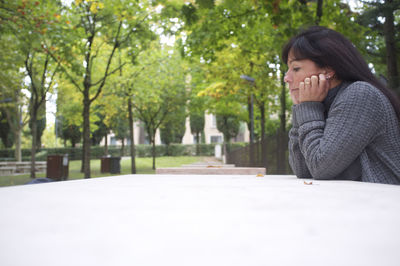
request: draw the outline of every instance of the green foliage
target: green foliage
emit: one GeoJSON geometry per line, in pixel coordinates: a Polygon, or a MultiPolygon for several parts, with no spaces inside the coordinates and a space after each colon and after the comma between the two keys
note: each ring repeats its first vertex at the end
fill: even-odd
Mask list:
{"type": "MultiPolygon", "coordinates": [[[[41,146],[41,139],[44,131],[46,127],[46,118],[43,114],[40,119],[38,119],[36,123],[37,131],[36,142],[37,146],[35,147],[40,148],[41,146]]],[[[29,121],[29,127],[32,132],[32,121],[29,121]]]]}
{"type": "Polygon", "coordinates": [[[215,0],[197,0],[195,1],[197,5],[201,8],[207,8],[209,9],[214,7],[215,5],[215,0]]]}
{"type": "Polygon", "coordinates": [[[221,115],[217,114],[217,127],[219,131],[223,133],[224,137],[224,142],[225,142],[229,143],[231,139],[232,138],[236,137],[239,132],[240,125],[240,121],[238,117],[233,115],[221,115]]]}
{"type": "MultiPolygon", "coordinates": [[[[170,144],[169,146],[165,145],[156,145],[156,157],[167,156],[197,156],[196,148],[199,148],[199,156],[214,156],[215,144],[183,145],[185,144],[170,144]]],[[[71,160],[81,160],[82,156],[82,149],[78,147],[74,148],[72,147],[64,148],[42,148],[37,151],[36,159],[42,161],[47,159],[47,155],[61,155],[68,154],[68,158],[71,160]]],[[[141,145],[136,145],[136,153],[137,157],[152,157],[152,149],[151,145],[139,144],[141,145]]],[[[91,159],[99,159],[104,155],[105,147],[101,146],[91,146],[91,159]]],[[[0,161],[13,161],[14,149],[0,149],[0,161]]],[[[121,156],[121,147],[117,146],[109,146],[108,149],[109,155],[114,156],[121,156]]],[[[22,149],[22,155],[25,162],[30,160],[31,149],[22,149]]],[[[245,146],[245,143],[231,143],[230,145],[235,148],[245,146]]],[[[126,147],[122,156],[128,156],[130,153],[129,147],[126,147]]]]}
{"type": "MultiPolygon", "coordinates": [[[[204,112],[201,112],[197,113],[192,113],[190,116],[190,126],[192,134],[198,136],[203,132],[205,124],[205,116],[204,112]]],[[[201,141],[200,139],[196,139],[197,143],[200,143],[201,141]]]]}
{"type": "Polygon", "coordinates": [[[186,128],[185,123],[186,125],[186,108],[183,104],[180,108],[173,113],[169,115],[168,116],[161,125],[160,128],[160,135],[162,143],[168,145],[172,143],[181,143],[183,137],[185,133],[186,128]]]}
{"type": "Polygon", "coordinates": [[[175,51],[163,51],[155,52],[154,50],[150,53],[144,54],[138,67],[147,66],[146,71],[139,74],[135,88],[134,87],[133,105],[136,115],[141,121],[145,123],[146,130],[151,142],[153,142],[156,131],[165,120],[170,116],[174,116],[184,106],[186,101],[185,82],[185,74],[183,65],[179,58],[179,54],[175,51]],[[148,65],[148,62],[159,62],[156,64],[148,65]]]}
{"type": "Polygon", "coordinates": [[[398,85],[398,95],[400,95],[400,58],[399,54],[400,48],[400,23],[400,0],[394,0],[392,1],[374,1],[364,3],[362,14],[354,18],[360,24],[368,29],[360,39],[358,48],[362,50],[364,54],[373,64],[377,75],[382,76],[388,79],[389,87],[395,89],[398,85]],[[388,23],[393,22],[393,27],[388,23]]]}
{"type": "Polygon", "coordinates": [[[82,134],[80,127],[73,125],[63,124],[62,127],[61,135],[59,135],[62,139],[71,141],[70,142],[72,147],[75,147],[77,143],[79,143],[81,142],[82,134]]]}
{"type": "Polygon", "coordinates": [[[191,25],[195,23],[198,19],[198,17],[196,14],[196,8],[190,3],[187,5],[183,5],[182,8],[182,13],[185,19],[186,24],[190,26],[191,25]]]}
{"type": "Polygon", "coordinates": [[[6,118],[6,114],[2,112],[0,112],[0,137],[1,143],[3,147],[8,148],[12,147],[12,146],[14,142],[12,132],[10,127],[8,123],[6,118]]]}
{"type": "Polygon", "coordinates": [[[111,129],[114,133],[117,139],[122,140],[127,139],[129,136],[129,124],[127,119],[118,118],[120,119],[116,119],[115,122],[111,128],[111,129]]]}
{"type": "Polygon", "coordinates": [[[57,116],[62,118],[62,124],[63,128],[70,126],[81,127],[83,123],[83,119],[82,114],[83,109],[81,104],[82,100],[82,96],[80,93],[76,93],[76,89],[67,79],[66,81],[64,76],[59,76],[57,80],[59,86],[57,90],[57,99],[56,103],[57,107],[57,116]]]}

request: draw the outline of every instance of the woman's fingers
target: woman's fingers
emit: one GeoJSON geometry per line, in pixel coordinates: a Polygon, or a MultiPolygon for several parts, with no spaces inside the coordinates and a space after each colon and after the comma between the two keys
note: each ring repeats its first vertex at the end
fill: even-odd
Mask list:
{"type": "Polygon", "coordinates": [[[316,101],[321,102],[325,99],[329,89],[329,85],[328,82],[323,74],[318,75],[320,76],[314,75],[310,77],[312,78],[307,78],[303,81],[305,82],[300,82],[299,89],[300,87],[299,94],[299,101],[301,102],[312,101],[316,101]]]}
{"type": "Polygon", "coordinates": [[[318,93],[319,88],[319,84],[318,77],[314,75],[312,76],[311,77],[311,88],[312,92],[317,93],[318,93]]]}
{"type": "Polygon", "coordinates": [[[319,74],[319,79],[320,87],[326,90],[330,89],[329,88],[329,82],[326,78],[324,74],[319,74]]]}

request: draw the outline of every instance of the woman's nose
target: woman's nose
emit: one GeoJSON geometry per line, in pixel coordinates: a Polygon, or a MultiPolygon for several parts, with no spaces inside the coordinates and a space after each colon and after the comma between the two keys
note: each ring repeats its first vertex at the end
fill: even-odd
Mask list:
{"type": "Polygon", "coordinates": [[[291,82],[291,79],[288,72],[286,72],[284,76],[284,82],[288,83],[291,82]]]}

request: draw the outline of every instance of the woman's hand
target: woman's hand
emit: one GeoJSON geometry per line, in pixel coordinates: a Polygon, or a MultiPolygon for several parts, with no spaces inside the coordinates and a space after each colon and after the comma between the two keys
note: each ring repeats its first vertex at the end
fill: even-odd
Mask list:
{"type": "Polygon", "coordinates": [[[311,76],[311,78],[307,78],[303,81],[305,82],[300,82],[299,87],[299,92],[298,99],[299,103],[312,101],[310,102],[322,102],[326,97],[328,93],[329,89],[329,82],[326,78],[324,74],[319,74],[319,78],[315,75],[311,76]]]}

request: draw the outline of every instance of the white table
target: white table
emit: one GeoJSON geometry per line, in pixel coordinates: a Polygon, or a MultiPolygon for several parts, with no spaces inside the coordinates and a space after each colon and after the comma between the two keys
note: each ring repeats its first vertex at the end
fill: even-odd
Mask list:
{"type": "Polygon", "coordinates": [[[349,265],[353,266],[400,265],[400,186],[341,181],[314,181],[311,186],[292,176],[211,176],[128,175],[112,177],[0,188],[0,266],[99,266],[103,265],[162,266],[203,266],[314,265],[349,265]]]}

